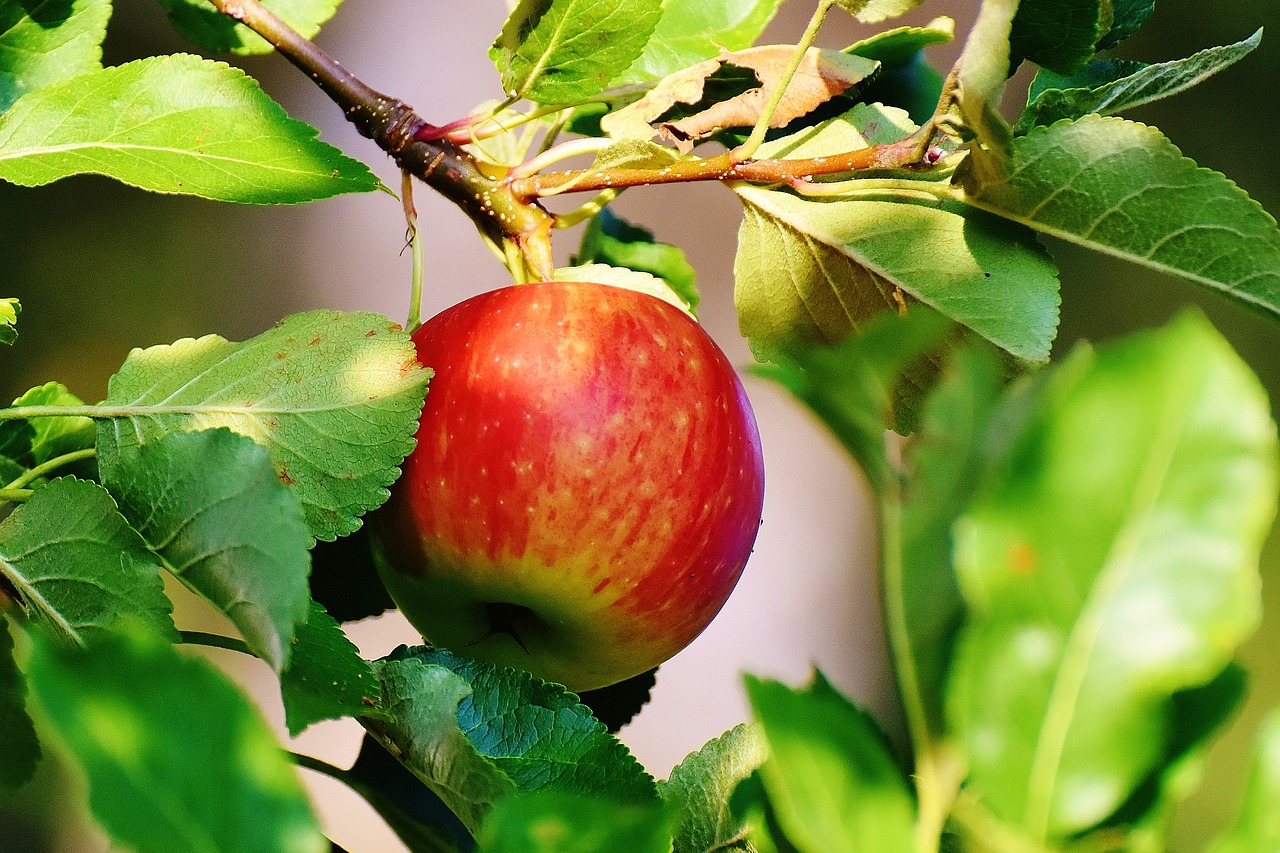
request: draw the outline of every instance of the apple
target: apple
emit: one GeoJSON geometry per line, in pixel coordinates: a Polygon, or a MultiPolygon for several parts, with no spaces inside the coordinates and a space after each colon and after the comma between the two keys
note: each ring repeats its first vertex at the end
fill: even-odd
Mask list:
{"type": "Polygon", "coordinates": [[[718,613],[744,569],[760,524],[763,499],[763,463],[757,427],[742,385],[724,354],[696,321],[679,308],[647,293],[597,283],[548,282],[507,287],[466,300],[429,320],[412,335],[420,362],[434,371],[413,450],[377,522],[380,574],[397,606],[429,642],[465,655],[526,670],[579,692],[607,686],[651,669],[688,645],[718,613]]]}

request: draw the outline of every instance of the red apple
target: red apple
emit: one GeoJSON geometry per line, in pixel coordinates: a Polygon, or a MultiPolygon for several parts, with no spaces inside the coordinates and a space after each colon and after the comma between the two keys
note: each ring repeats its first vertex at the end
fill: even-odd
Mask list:
{"type": "Polygon", "coordinates": [[[524,669],[578,691],[604,687],[653,668],[689,644],[715,617],[742,573],[759,527],[763,497],[763,463],[756,424],[743,388],[724,354],[691,316],[654,296],[600,283],[556,282],[507,287],[469,299],[428,320],[413,336],[420,362],[435,370],[413,451],[379,521],[384,583],[408,619],[431,642],[469,656],[524,669]]]}

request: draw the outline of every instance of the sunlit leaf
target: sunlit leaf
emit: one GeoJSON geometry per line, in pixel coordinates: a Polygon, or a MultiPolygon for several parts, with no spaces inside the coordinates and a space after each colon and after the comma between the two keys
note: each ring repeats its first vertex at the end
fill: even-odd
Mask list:
{"type": "Polygon", "coordinates": [[[658,79],[680,70],[720,55],[722,51],[738,51],[752,46],[774,16],[782,0],[667,0],[663,4],[661,19],[639,58],[614,84],[658,79]]]}
{"type": "Polygon", "coordinates": [[[110,0],[0,0],[0,113],[4,112],[23,94],[99,68],[102,54],[101,46],[112,7],[110,0]]]}
{"type": "Polygon", "coordinates": [[[506,93],[546,104],[571,103],[597,94],[639,57],[662,15],[661,0],[520,0],[488,53],[497,65],[506,93]]]}
{"type": "Polygon", "coordinates": [[[301,502],[311,535],[328,540],[359,528],[361,514],[382,504],[405,456],[410,452],[430,372],[418,364],[408,333],[382,316],[364,313],[312,312],[290,316],[273,328],[245,342],[231,342],[214,335],[133,351],[112,380],[99,417],[99,453],[137,444],[175,430],[191,431],[224,426],[252,438],[267,448],[280,479],[292,487],[301,502]]]}
{"type": "Polygon", "coordinates": [[[148,58],[83,74],[24,95],[0,119],[0,179],[24,186],[40,186],[74,174],[100,174],[155,192],[194,195],[217,200],[261,204],[298,203],[350,192],[372,191],[380,185],[368,168],[316,139],[316,130],[288,116],[252,79],[239,70],[186,54],[148,58]]]}

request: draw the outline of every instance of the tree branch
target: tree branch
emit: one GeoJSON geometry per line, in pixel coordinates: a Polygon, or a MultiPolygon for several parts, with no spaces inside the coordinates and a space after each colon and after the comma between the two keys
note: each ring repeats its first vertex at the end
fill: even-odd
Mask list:
{"type": "Polygon", "coordinates": [[[362,134],[376,142],[399,166],[460,206],[494,244],[513,241],[534,273],[540,277],[550,276],[552,268],[549,235],[553,222],[549,214],[537,205],[514,197],[498,175],[487,174],[473,156],[448,139],[431,138],[431,126],[406,103],[372,89],[256,0],[210,0],[218,11],[255,31],[316,83],[362,134]]]}

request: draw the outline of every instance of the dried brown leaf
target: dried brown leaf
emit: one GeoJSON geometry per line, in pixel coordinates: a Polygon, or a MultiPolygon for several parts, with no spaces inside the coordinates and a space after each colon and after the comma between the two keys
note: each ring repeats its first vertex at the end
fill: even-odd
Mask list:
{"type": "MultiPolygon", "coordinates": [[[[602,127],[614,138],[651,138],[655,131],[653,123],[677,104],[693,105],[702,100],[706,81],[725,64],[752,71],[761,84],[757,87],[678,120],[664,123],[658,128],[674,138],[681,151],[688,152],[695,142],[726,128],[755,126],[797,49],[790,45],[768,45],[726,54],[664,77],[644,98],[602,119],[602,127]]],[[[770,127],[782,127],[869,77],[878,67],[878,62],[832,50],[809,48],[770,120],[770,127]]]]}

